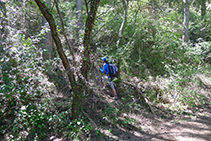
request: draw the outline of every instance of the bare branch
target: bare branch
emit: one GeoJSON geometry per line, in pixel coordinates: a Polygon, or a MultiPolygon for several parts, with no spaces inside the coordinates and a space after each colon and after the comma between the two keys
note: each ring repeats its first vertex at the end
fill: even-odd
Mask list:
{"type": "Polygon", "coordinates": [[[129,85],[135,88],[136,92],[141,96],[139,97],[142,97],[149,107],[154,116],[156,116],[156,115],[150,104],[150,102],[146,96],[140,91],[137,85],[137,82],[135,85],[129,82],[124,82],[124,83],[129,85]]]}
{"type": "Polygon", "coordinates": [[[89,17],[89,12],[87,0],[85,0],[86,11],[89,17]]]}
{"type": "Polygon", "coordinates": [[[73,66],[75,66],[75,57],[70,44],[68,40],[65,32],[64,25],[61,15],[58,5],[57,0],[54,0],[54,2],[56,6],[57,11],[59,16],[62,28],[62,31],[68,46],[71,54],[72,56],[73,62],[73,66]]]}

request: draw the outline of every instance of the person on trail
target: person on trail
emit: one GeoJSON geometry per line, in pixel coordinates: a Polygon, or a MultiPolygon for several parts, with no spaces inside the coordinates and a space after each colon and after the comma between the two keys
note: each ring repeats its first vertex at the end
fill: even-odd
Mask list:
{"type": "MultiPolygon", "coordinates": [[[[102,57],[104,58],[101,58],[103,62],[103,66],[102,70],[100,66],[99,69],[102,73],[105,73],[105,71],[108,79],[108,81],[109,83],[113,93],[114,97],[115,101],[116,100],[118,99],[115,88],[113,84],[113,79],[115,79],[111,76],[110,76],[109,72],[110,72],[109,68],[109,64],[107,60],[107,57],[102,57]]],[[[105,85],[104,83],[104,87],[105,89],[105,85]]]]}

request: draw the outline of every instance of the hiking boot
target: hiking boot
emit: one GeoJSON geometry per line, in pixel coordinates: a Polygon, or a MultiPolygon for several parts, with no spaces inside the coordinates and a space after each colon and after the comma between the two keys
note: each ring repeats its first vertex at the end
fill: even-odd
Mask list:
{"type": "Polygon", "coordinates": [[[114,100],[118,100],[118,98],[116,94],[114,97],[114,100]]]}

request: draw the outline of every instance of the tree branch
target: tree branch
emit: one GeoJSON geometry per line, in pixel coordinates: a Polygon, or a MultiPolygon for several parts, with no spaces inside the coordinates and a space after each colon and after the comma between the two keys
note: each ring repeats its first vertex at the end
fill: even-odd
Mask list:
{"type": "MultiPolygon", "coordinates": [[[[40,10],[48,22],[51,30],[51,34],[53,39],[55,42],[59,56],[61,59],[64,67],[66,71],[67,70],[71,69],[69,62],[66,55],[65,54],[63,50],[62,44],[57,32],[57,27],[56,29],[55,21],[51,13],[51,12],[48,11],[48,9],[44,3],[39,0],[35,0],[35,1],[37,4],[40,10]]],[[[75,80],[74,75],[72,71],[68,71],[68,77],[72,87],[74,90],[74,84],[75,80]]]]}
{"type": "Polygon", "coordinates": [[[149,102],[148,98],[144,95],[143,94],[139,89],[137,85],[137,82],[135,85],[129,82],[124,82],[124,83],[129,85],[135,88],[137,93],[140,94],[141,98],[142,96],[145,102],[146,102],[150,109],[154,116],[155,115],[156,115],[149,102]]]}
{"type": "Polygon", "coordinates": [[[127,1],[127,2],[124,0],[122,0],[122,2],[124,10],[124,17],[123,21],[119,30],[119,39],[117,41],[116,46],[118,49],[119,45],[119,44],[121,40],[123,32],[127,19],[127,13],[128,7],[127,3],[128,5],[128,0],[127,1]]]}
{"type": "Polygon", "coordinates": [[[85,0],[86,11],[89,17],[89,12],[87,0],[85,0]]]}
{"type": "Polygon", "coordinates": [[[84,37],[83,42],[84,49],[82,61],[83,61],[82,64],[82,71],[81,69],[82,75],[83,75],[85,79],[87,79],[87,75],[90,67],[90,59],[89,57],[90,53],[90,49],[89,44],[92,31],[93,27],[94,27],[94,23],[96,18],[97,12],[98,6],[99,8],[100,2],[102,0],[91,0],[90,7],[90,11],[87,17],[86,21],[84,37]]]}
{"type": "Polygon", "coordinates": [[[61,15],[58,5],[57,0],[54,0],[56,7],[60,20],[62,28],[62,31],[68,46],[71,54],[72,56],[73,62],[73,66],[75,66],[75,57],[70,44],[68,40],[65,32],[64,25],[61,15]]]}

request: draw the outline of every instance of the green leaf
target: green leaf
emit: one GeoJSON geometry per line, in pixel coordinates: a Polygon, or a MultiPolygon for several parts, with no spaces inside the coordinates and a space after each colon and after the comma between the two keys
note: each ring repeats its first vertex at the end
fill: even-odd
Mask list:
{"type": "Polygon", "coordinates": [[[33,1],[29,1],[30,4],[35,5],[37,4],[33,1]]]}
{"type": "Polygon", "coordinates": [[[50,51],[48,49],[44,49],[43,51],[44,53],[48,53],[50,51]]]}
{"type": "Polygon", "coordinates": [[[77,124],[78,125],[80,125],[82,123],[78,121],[77,124]]]}
{"type": "Polygon", "coordinates": [[[21,32],[20,35],[22,38],[24,36],[21,32]]]}
{"type": "Polygon", "coordinates": [[[41,3],[46,3],[42,0],[40,0],[41,3]]]}
{"type": "Polygon", "coordinates": [[[2,57],[1,62],[4,62],[5,59],[3,58],[2,57]]]}

